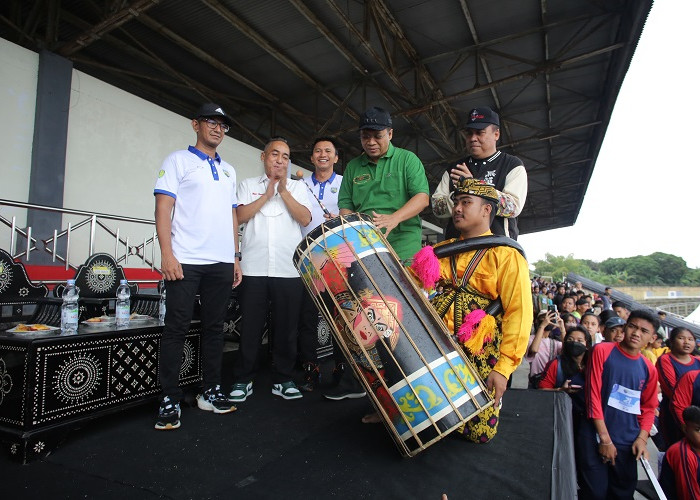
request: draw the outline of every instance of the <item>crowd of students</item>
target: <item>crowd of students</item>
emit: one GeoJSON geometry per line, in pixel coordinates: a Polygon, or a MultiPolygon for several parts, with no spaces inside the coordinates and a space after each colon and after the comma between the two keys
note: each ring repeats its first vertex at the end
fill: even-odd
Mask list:
{"type": "Polygon", "coordinates": [[[580,282],[572,286],[535,280],[532,284],[532,301],[535,320],[526,355],[530,367],[529,386],[542,390],[566,392],[571,398],[574,443],[580,499],[633,498],[637,482],[637,459],[648,458],[647,442],[650,436],[659,451],[660,483],[668,498],[700,499],[700,354],[697,341],[691,332],[684,328],[667,329],[661,322],[665,315],[642,310],[630,311],[626,304],[612,299],[609,287],[601,297],[585,291],[580,282]]]}

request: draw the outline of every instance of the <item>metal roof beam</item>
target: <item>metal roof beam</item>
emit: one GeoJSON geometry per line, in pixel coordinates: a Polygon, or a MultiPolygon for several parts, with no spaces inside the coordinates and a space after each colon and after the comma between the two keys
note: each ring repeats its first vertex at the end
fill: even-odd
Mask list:
{"type": "Polygon", "coordinates": [[[76,38],[73,41],[66,44],[58,51],[60,55],[67,57],[87,46],[111,31],[138,16],[160,2],[160,0],[136,0],[134,3],[123,8],[92,27],[76,38]]]}
{"type": "MultiPolygon", "coordinates": [[[[608,53],[625,47],[626,43],[615,43],[604,47],[560,61],[552,61],[537,68],[499,79],[487,84],[482,85],[444,97],[440,99],[434,99],[425,105],[429,106],[439,104],[444,101],[449,101],[487,90],[494,87],[519,80],[523,78],[534,78],[540,74],[561,69],[567,66],[575,64],[593,57],[608,53]]],[[[408,114],[414,113],[422,108],[406,109],[401,112],[408,114]]]]}
{"type": "MultiPolygon", "coordinates": [[[[423,58],[421,59],[421,63],[428,64],[463,55],[480,52],[487,53],[491,52],[517,61],[531,64],[535,66],[534,62],[520,59],[515,55],[500,52],[490,47],[538,33],[545,29],[549,30],[569,25],[578,22],[595,18],[601,16],[595,15],[582,15],[551,23],[515,33],[473,45],[423,58]]],[[[382,74],[381,70],[370,74],[370,76],[377,76],[382,74]]],[[[411,68],[401,68],[399,72],[404,71],[411,68]]]]}
{"type": "MultiPolygon", "coordinates": [[[[397,110],[402,108],[391,93],[382,87],[376,79],[376,76],[370,76],[364,65],[355,56],[352,52],[347,49],[346,44],[340,41],[332,31],[327,28],[325,23],[320,20],[313,11],[312,12],[302,0],[289,0],[297,9],[326,39],[352,66],[363,78],[366,78],[373,83],[385,99],[397,110]]],[[[441,155],[445,152],[438,148],[432,143],[427,144],[437,153],[441,155]]],[[[420,128],[407,118],[404,118],[412,127],[415,131],[420,128]]],[[[326,85],[325,88],[332,88],[337,85],[326,85]]],[[[341,134],[345,131],[338,131],[337,133],[341,134]]],[[[343,81],[343,85],[347,84],[347,81],[343,81]]]]}
{"type": "Polygon", "coordinates": [[[333,104],[341,109],[351,117],[356,120],[360,117],[353,110],[344,106],[342,101],[330,92],[326,91],[320,87],[315,79],[309,76],[308,72],[302,68],[282,51],[261,35],[217,0],[199,0],[220,16],[282,64],[307,85],[318,92],[333,104]]]}
{"type": "MultiPolygon", "coordinates": [[[[443,96],[442,90],[422,62],[417,51],[409,41],[404,31],[384,1],[385,0],[376,0],[371,3],[379,19],[382,19],[389,30],[394,35],[396,41],[413,64],[413,69],[420,79],[424,81],[427,86],[432,93],[439,96],[443,96]]],[[[458,119],[452,107],[448,105],[443,105],[442,108],[449,118],[453,126],[458,126],[458,119]]]]}
{"type": "MultiPolygon", "coordinates": [[[[416,100],[409,90],[404,86],[394,70],[384,62],[380,56],[374,49],[369,41],[353,24],[342,9],[336,4],[334,0],[326,0],[327,3],[336,14],[350,33],[359,41],[361,45],[375,61],[380,68],[382,68],[388,78],[393,82],[397,89],[406,101],[415,105],[416,100]]],[[[442,137],[445,145],[452,149],[452,144],[445,132],[430,116],[426,116],[437,133],[442,137]]],[[[409,118],[407,113],[400,113],[417,132],[422,130],[414,121],[409,118]]],[[[435,148],[435,145],[429,142],[428,145],[435,149],[436,153],[443,154],[443,152],[435,148]]]]}
{"type": "MultiPolygon", "coordinates": [[[[466,3],[466,0],[459,0],[460,5],[466,20],[472,39],[477,46],[481,43],[469,8],[466,3]]],[[[476,50],[475,54],[489,84],[493,82],[493,79],[486,60],[479,54],[479,50],[476,50]]],[[[499,112],[501,111],[501,104],[497,93],[495,87],[490,87],[489,89],[495,104],[499,112]]],[[[510,138],[510,130],[506,123],[504,127],[507,134],[510,138]]],[[[478,82],[478,71],[475,71],[475,76],[478,82]]]]}

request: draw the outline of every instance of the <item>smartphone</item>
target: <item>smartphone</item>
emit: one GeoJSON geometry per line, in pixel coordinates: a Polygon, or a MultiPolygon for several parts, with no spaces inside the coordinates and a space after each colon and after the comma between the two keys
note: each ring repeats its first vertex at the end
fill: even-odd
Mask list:
{"type": "Polygon", "coordinates": [[[550,312],[554,313],[555,318],[558,318],[558,313],[557,306],[553,304],[554,305],[548,305],[547,309],[549,313],[550,312]]]}

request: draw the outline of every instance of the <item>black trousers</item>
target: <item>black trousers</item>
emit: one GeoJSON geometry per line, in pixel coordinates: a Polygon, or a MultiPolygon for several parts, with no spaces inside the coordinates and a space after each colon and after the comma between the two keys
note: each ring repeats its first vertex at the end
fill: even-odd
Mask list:
{"type": "Polygon", "coordinates": [[[271,337],[273,353],[273,383],[280,383],[292,380],[297,351],[297,329],[303,290],[302,278],[288,278],[244,276],[240,293],[241,321],[241,336],[237,362],[234,368],[235,382],[243,383],[252,382],[258,369],[258,359],[269,303],[272,311],[272,326],[271,337]]]}
{"type": "Polygon", "coordinates": [[[190,328],[196,294],[200,293],[202,330],[201,335],[201,354],[203,369],[203,378],[205,390],[221,383],[221,370],[223,350],[223,324],[231,293],[234,266],[232,262],[204,265],[194,265],[182,264],[184,279],[167,282],[166,288],[166,311],[165,324],[160,347],[159,378],[164,396],[168,396],[175,401],[179,401],[183,393],[178,384],[185,338],[190,328]]]}
{"type": "Polygon", "coordinates": [[[318,363],[318,334],[319,312],[308,290],[304,286],[301,303],[298,334],[299,356],[302,362],[318,363]]]}
{"type": "Polygon", "coordinates": [[[637,461],[631,450],[631,446],[622,446],[616,445],[617,453],[614,466],[610,464],[604,464],[598,453],[598,448],[593,425],[588,419],[580,422],[578,433],[575,438],[576,463],[579,470],[579,499],[583,500],[628,499],[633,499],[637,483],[637,461]]]}

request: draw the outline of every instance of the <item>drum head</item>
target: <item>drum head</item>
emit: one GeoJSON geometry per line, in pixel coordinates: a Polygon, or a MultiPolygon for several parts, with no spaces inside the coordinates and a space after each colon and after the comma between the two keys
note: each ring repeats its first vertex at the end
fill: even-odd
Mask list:
{"type": "Polygon", "coordinates": [[[346,223],[352,222],[363,221],[372,222],[371,216],[363,213],[353,213],[348,215],[340,215],[323,223],[308,233],[298,246],[294,256],[295,263],[297,262],[298,256],[302,254],[307,250],[310,243],[322,236],[324,232],[338,227],[346,223]]]}

